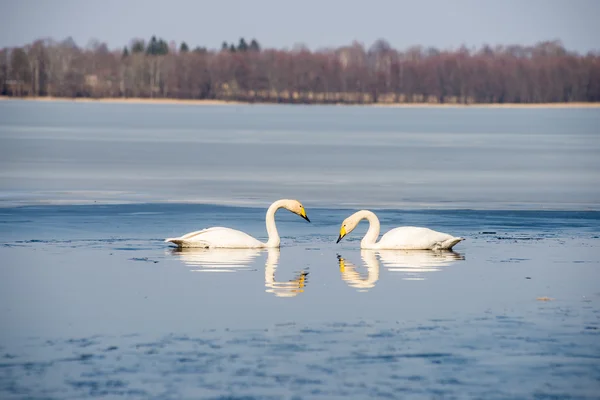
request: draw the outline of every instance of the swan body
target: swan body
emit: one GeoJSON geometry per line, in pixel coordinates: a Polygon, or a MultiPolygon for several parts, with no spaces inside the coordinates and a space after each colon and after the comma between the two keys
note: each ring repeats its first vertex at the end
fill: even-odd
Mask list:
{"type": "Polygon", "coordinates": [[[284,208],[300,216],[309,222],[310,221],[303,206],[299,201],[295,200],[282,199],[274,202],[267,211],[266,216],[266,226],[269,240],[266,242],[262,242],[247,234],[241,231],[225,227],[214,227],[192,232],[176,238],[166,238],[165,242],[175,243],[178,247],[187,248],[191,247],[198,248],[278,248],[280,245],[280,239],[274,220],[275,214],[278,209],[284,208]]]}
{"type": "Polygon", "coordinates": [[[361,210],[346,218],[342,223],[337,243],[345,236],[355,229],[359,222],[364,219],[369,220],[369,228],[361,242],[361,249],[386,250],[449,250],[465,238],[454,236],[427,228],[421,227],[406,226],[395,228],[384,234],[378,242],[376,242],[380,232],[380,224],[378,218],[373,212],[366,210],[361,210]]]}

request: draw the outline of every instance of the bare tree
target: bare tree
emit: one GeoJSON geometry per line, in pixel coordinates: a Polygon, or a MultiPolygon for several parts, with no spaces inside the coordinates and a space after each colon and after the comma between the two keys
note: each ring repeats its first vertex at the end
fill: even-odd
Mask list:
{"type": "Polygon", "coordinates": [[[463,46],[457,50],[447,51],[416,46],[399,52],[381,38],[367,49],[360,43],[354,42],[349,46],[313,51],[302,45],[296,45],[290,50],[262,49],[254,38],[249,44],[241,37],[238,44],[224,42],[220,50],[209,50],[200,46],[191,51],[184,41],[178,46],[155,36],[148,41],[134,38],[126,48],[111,51],[103,42],[92,40],[82,49],[70,38],[57,42],[50,40],[39,40],[25,47],[0,50],[0,90],[2,94],[12,96],[111,97],[143,97],[215,99],[274,102],[311,103],[435,102],[440,103],[508,103],[600,101],[600,55],[597,51],[584,55],[567,51],[559,41],[546,41],[533,46],[484,46],[479,49],[469,49],[463,46]]]}

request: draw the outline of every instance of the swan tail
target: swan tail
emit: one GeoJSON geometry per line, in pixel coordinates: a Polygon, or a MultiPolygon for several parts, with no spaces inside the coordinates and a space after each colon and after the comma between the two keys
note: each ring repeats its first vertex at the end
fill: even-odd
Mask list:
{"type": "Polygon", "coordinates": [[[164,240],[165,243],[169,243],[168,242],[175,244],[180,247],[182,247],[184,243],[184,240],[180,238],[168,238],[164,240]]]}
{"type": "Polygon", "coordinates": [[[163,241],[166,242],[172,243],[176,245],[181,248],[184,247],[204,248],[208,248],[209,244],[203,241],[190,241],[180,237],[181,238],[168,238],[163,241]]]}
{"type": "Polygon", "coordinates": [[[464,240],[464,238],[460,237],[455,237],[448,239],[440,244],[440,249],[449,250],[453,247],[460,242],[464,240]]]}

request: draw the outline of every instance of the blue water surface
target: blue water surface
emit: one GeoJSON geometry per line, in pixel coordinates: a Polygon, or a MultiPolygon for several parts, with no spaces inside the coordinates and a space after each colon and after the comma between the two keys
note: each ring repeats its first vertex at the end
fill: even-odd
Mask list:
{"type": "Polygon", "coordinates": [[[0,317],[3,327],[0,337],[0,391],[4,398],[77,398],[126,396],[130,398],[401,398],[597,398],[600,369],[600,307],[598,239],[600,231],[600,213],[563,211],[378,210],[383,232],[397,225],[423,225],[467,238],[450,253],[402,252],[393,255],[361,253],[358,242],[366,230],[366,222],[339,244],[335,244],[340,223],[350,211],[308,207],[310,224],[283,209],[276,214],[283,245],[279,251],[175,251],[162,239],[212,225],[231,226],[265,240],[264,209],[185,204],[140,204],[136,205],[34,206],[3,209],[0,215],[0,317]]]}
{"type": "Polygon", "coordinates": [[[600,391],[600,109],[387,108],[319,106],[199,106],[57,102],[0,101],[0,399],[342,399],[351,398],[598,399],[600,391]],[[366,222],[336,245],[342,219],[362,208],[377,212],[384,232],[400,225],[424,226],[464,238],[451,252],[360,251],[360,240],[368,228],[366,222]],[[312,223],[281,209],[275,216],[282,239],[279,250],[176,250],[163,240],[210,226],[228,226],[266,240],[265,209],[279,198],[296,198],[304,204],[312,223]]]}

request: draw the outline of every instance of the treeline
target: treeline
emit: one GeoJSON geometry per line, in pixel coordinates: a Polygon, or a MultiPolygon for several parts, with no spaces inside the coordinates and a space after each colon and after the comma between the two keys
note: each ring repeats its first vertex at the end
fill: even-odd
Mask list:
{"type": "Polygon", "coordinates": [[[289,50],[263,49],[254,38],[249,43],[243,38],[236,43],[223,43],[220,49],[212,50],[202,47],[191,48],[185,43],[177,44],[153,37],[148,41],[135,39],[125,49],[109,50],[106,44],[94,41],[82,49],[70,39],[60,42],[40,40],[21,48],[5,48],[0,51],[0,94],[8,96],[39,96],[109,98],[115,97],[231,100],[255,102],[306,103],[516,103],[600,102],[600,53],[579,54],[567,51],[559,41],[542,42],[534,46],[485,46],[479,49],[462,48],[452,51],[415,47],[402,51],[395,50],[385,41],[379,40],[367,49],[359,43],[344,47],[314,51],[299,47],[289,50]]]}

